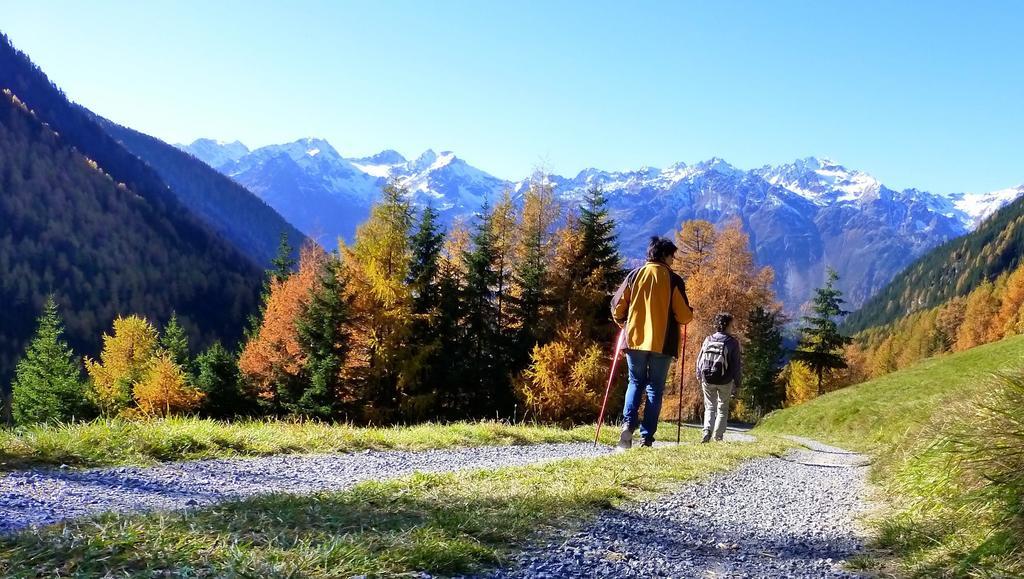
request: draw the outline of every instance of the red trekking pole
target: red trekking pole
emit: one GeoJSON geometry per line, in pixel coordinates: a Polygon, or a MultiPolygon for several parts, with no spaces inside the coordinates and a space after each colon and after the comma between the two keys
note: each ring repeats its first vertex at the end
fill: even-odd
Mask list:
{"type": "Polygon", "coordinates": [[[618,362],[625,339],[625,327],[618,334],[616,340],[615,351],[600,413],[596,428],[595,443],[595,447],[598,446],[600,433],[603,422],[606,406],[610,392],[610,388],[614,379],[618,362]]]}
{"type": "Polygon", "coordinates": [[[680,369],[677,416],[677,445],[681,444],[682,402],[683,387],[684,385],[686,368],[685,365],[685,357],[687,342],[687,332],[688,324],[685,324],[682,330],[682,341],[680,363],[680,369]]]}

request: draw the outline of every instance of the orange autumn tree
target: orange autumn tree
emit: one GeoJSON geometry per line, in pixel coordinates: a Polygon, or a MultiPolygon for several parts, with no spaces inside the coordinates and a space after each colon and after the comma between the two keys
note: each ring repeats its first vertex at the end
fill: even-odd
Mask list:
{"type": "Polygon", "coordinates": [[[287,403],[298,395],[304,356],[298,340],[297,322],[310,298],[327,255],[318,245],[309,242],[301,251],[298,271],[282,279],[272,279],[269,284],[269,293],[262,322],[256,333],[246,344],[239,358],[239,370],[261,400],[270,404],[274,412],[279,414],[283,412],[287,403]]]}
{"type": "MultiPolygon", "coordinates": [[[[705,220],[685,221],[676,236],[676,243],[679,248],[673,268],[685,279],[688,298],[694,311],[694,319],[688,326],[685,367],[676,366],[676,373],[672,378],[674,385],[667,385],[667,391],[679,397],[680,371],[682,375],[683,420],[699,420],[703,412],[703,398],[693,370],[696,356],[704,338],[712,332],[711,324],[716,312],[725,311],[733,314],[733,333],[743,343],[750,314],[759,306],[771,312],[779,309],[772,287],[775,272],[769,267],[756,267],[748,238],[739,219],[733,219],[718,228],[705,220]]],[[[676,419],[678,399],[668,396],[663,407],[663,417],[676,419]]]]}
{"type": "Polygon", "coordinates": [[[198,408],[204,397],[203,393],[187,385],[185,375],[180,366],[175,363],[166,352],[156,357],[143,379],[134,385],[133,393],[140,412],[145,415],[156,416],[166,416],[194,411],[198,408]]]}

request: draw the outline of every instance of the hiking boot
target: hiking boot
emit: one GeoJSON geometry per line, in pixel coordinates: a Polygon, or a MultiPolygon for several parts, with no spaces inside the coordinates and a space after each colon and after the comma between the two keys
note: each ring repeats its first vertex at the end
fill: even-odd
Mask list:
{"type": "Polygon", "coordinates": [[[617,445],[618,448],[625,450],[631,449],[632,447],[633,430],[626,425],[624,425],[620,435],[619,441],[617,445]]]}
{"type": "Polygon", "coordinates": [[[704,434],[700,442],[701,443],[703,444],[708,443],[711,441],[711,433],[706,433],[708,434],[704,434]]]}
{"type": "Polygon", "coordinates": [[[642,446],[645,447],[652,447],[654,442],[654,438],[645,438],[644,440],[643,438],[642,446]]]}

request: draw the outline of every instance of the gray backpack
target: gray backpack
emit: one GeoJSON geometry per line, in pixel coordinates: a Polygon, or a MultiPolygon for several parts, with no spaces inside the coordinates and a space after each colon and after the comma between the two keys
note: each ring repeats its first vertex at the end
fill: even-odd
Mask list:
{"type": "Polygon", "coordinates": [[[723,341],[718,341],[709,336],[705,341],[699,354],[697,364],[698,373],[706,383],[714,385],[722,385],[728,383],[729,363],[729,349],[727,343],[727,339],[723,341]]]}

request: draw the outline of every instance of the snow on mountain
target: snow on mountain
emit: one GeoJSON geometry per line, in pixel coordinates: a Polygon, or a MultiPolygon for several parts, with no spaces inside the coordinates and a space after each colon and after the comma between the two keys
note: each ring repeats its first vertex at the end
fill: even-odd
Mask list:
{"type": "Polygon", "coordinates": [[[211,139],[202,138],[194,141],[190,145],[174,144],[177,148],[189,153],[217,170],[224,165],[237,160],[249,153],[249,149],[243,144],[237,140],[232,142],[219,141],[211,139]]]}
{"type": "Polygon", "coordinates": [[[949,196],[957,210],[961,211],[967,218],[970,230],[974,228],[989,216],[1011,202],[1024,195],[1024,185],[986,193],[964,193],[954,194],[949,196]]]}
{"type": "MultiPolygon", "coordinates": [[[[892,190],[865,172],[849,169],[832,160],[809,157],[790,163],[744,171],[717,157],[695,164],[677,163],[664,169],[645,167],[630,171],[582,170],[575,177],[547,176],[561,199],[568,204],[578,203],[589,188],[602,186],[618,223],[622,251],[632,258],[641,257],[650,234],[672,235],[685,219],[704,219],[720,224],[738,217],[749,232],[757,261],[776,269],[776,292],[790,310],[798,309],[823,280],[828,265],[844,273],[840,284],[852,306],[859,305],[917,257],[946,240],[966,233],[998,208],[1024,194],[1024,186],[989,193],[941,195],[915,189],[892,190]]],[[[390,149],[368,157],[345,158],[323,139],[302,139],[295,142],[259,148],[239,156],[237,147],[229,153],[206,143],[186,149],[227,174],[263,198],[299,229],[331,246],[337,237],[351,239],[358,224],[366,218],[382,187],[391,179],[407,189],[414,205],[436,207],[445,222],[472,216],[485,201],[490,202],[507,189],[520,196],[530,181],[507,182],[478,169],[450,151],[428,150],[411,160],[390,149]]]]}

